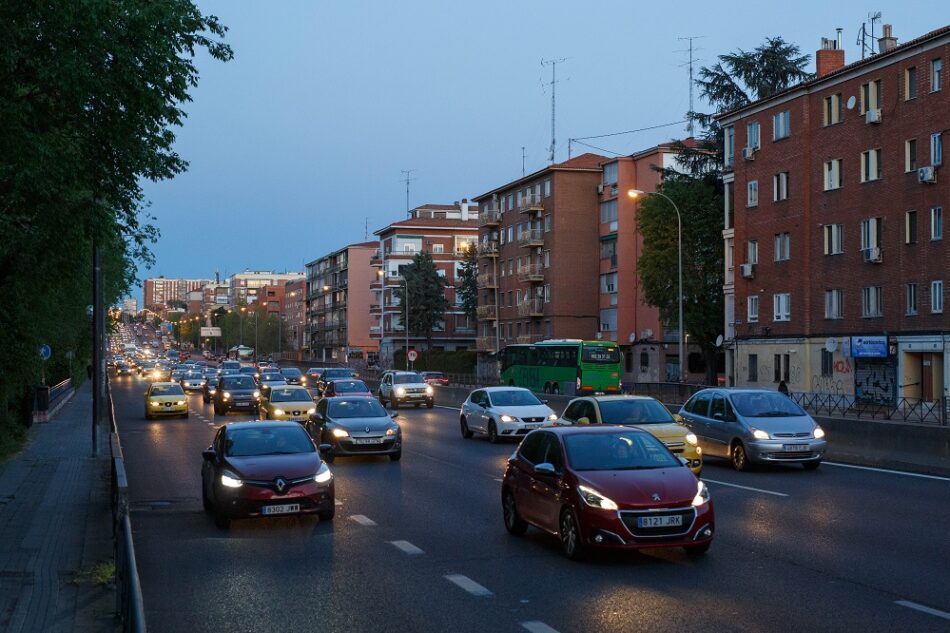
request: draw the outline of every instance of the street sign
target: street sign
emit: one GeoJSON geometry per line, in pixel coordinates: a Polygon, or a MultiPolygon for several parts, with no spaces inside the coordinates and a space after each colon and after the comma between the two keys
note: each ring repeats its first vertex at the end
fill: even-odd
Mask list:
{"type": "Polygon", "coordinates": [[[418,356],[418,352],[415,350],[409,350],[407,355],[410,362],[414,362],[417,360],[418,356]]]}
{"type": "Polygon", "coordinates": [[[222,337],[222,332],[220,327],[204,327],[204,326],[200,328],[200,337],[222,337]]]}
{"type": "Polygon", "coordinates": [[[39,354],[42,360],[47,361],[51,356],[51,349],[49,345],[41,345],[39,348],[39,354]]]}

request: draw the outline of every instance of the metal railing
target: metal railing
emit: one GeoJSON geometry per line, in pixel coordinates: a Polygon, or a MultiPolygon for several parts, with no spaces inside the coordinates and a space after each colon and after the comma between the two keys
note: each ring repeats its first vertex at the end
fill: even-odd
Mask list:
{"type": "Polygon", "coordinates": [[[68,378],[50,387],[49,392],[49,404],[51,410],[54,407],[58,400],[72,391],[73,387],[72,378],[68,378]]]}
{"type": "Polygon", "coordinates": [[[859,398],[854,395],[800,392],[791,392],[789,397],[809,412],[819,415],[894,420],[947,426],[950,418],[950,399],[944,398],[929,400],[901,397],[894,400],[859,398]]]}

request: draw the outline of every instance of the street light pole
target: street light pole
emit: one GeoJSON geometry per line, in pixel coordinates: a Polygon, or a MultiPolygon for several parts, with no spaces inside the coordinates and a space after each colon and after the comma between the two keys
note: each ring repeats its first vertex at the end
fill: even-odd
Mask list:
{"type": "Polygon", "coordinates": [[[682,255],[683,251],[682,246],[682,224],[680,211],[674,201],[668,196],[660,192],[645,192],[640,190],[632,189],[628,191],[628,196],[635,199],[642,195],[653,195],[661,197],[668,201],[673,208],[677,216],[678,260],[678,342],[679,368],[679,381],[684,383],[685,377],[684,338],[683,311],[683,276],[682,255]]]}
{"type": "Polygon", "coordinates": [[[405,293],[404,291],[406,313],[405,324],[404,322],[406,333],[405,356],[406,371],[409,371],[409,302],[408,281],[407,277],[403,276],[403,280],[405,287],[405,293]]]}

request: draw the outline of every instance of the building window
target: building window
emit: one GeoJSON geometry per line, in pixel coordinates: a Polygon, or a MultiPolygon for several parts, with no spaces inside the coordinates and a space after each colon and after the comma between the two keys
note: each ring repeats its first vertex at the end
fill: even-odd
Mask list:
{"type": "Polygon", "coordinates": [[[432,250],[433,254],[443,254],[444,252],[444,245],[442,244],[433,244],[432,250]]]}
{"type": "Polygon", "coordinates": [[[834,364],[834,356],[833,352],[830,352],[825,349],[821,349],[821,373],[822,377],[831,377],[833,374],[834,364]]]}
{"type": "Polygon", "coordinates": [[[601,203],[600,208],[600,223],[612,223],[616,222],[618,217],[617,206],[617,200],[615,199],[601,203]]]}
{"type": "Polygon", "coordinates": [[[931,313],[943,313],[943,280],[936,280],[931,282],[931,313]]]}
{"type": "Polygon", "coordinates": [[[551,295],[550,286],[549,284],[545,284],[543,287],[543,291],[544,303],[549,303],[551,299],[551,295]]]}
{"type": "Polygon", "coordinates": [[[758,382],[758,371],[757,354],[748,354],[748,382],[758,382]]]}
{"type": "Polygon", "coordinates": [[[534,187],[534,201],[536,205],[541,199],[541,183],[536,183],[534,187]]]}
{"type": "Polygon", "coordinates": [[[905,213],[905,244],[913,244],[917,242],[917,211],[909,211],[905,213]]]}
{"type": "Polygon", "coordinates": [[[551,180],[547,178],[544,182],[544,197],[550,197],[551,193],[551,180]]]}
{"type": "Polygon", "coordinates": [[[911,100],[917,98],[917,70],[915,66],[905,69],[904,78],[905,100],[911,100]]]}
{"type": "Polygon", "coordinates": [[[881,88],[881,80],[876,80],[861,85],[861,108],[860,113],[863,115],[867,110],[880,108],[881,88]]]}
{"type": "Polygon", "coordinates": [[[841,122],[842,115],[841,104],[841,93],[837,93],[824,98],[823,125],[826,126],[832,125],[841,122]]]}
{"type": "Polygon", "coordinates": [[[931,166],[937,166],[942,165],[942,137],[940,132],[931,135],[930,152],[931,166]]]}
{"type": "Polygon", "coordinates": [[[824,240],[824,255],[835,255],[843,253],[843,225],[839,224],[832,224],[823,226],[824,240]]]}
{"type": "Polygon", "coordinates": [[[760,139],[760,127],[758,122],[754,121],[747,124],[747,147],[756,150],[760,149],[761,144],[760,139]]]}
{"type": "Polygon", "coordinates": [[[775,234],[774,239],[774,262],[785,261],[790,260],[790,235],[787,231],[779,234],[775,234]]]}
{"type": "Polygon", "coordinates": [[[543,264],[544,268],[549,268],[550,266],[550,250],[545,250],[543,253],[543,264]]]}
{"type": "Polygon", "coordinates": [[[826,191],[840,188],[842,184],[842,159],[834,159],[824,163],[824,190],[826,191]]]}
{"type": "Polygon", "coordinates": [[[861,182],[865,182],[877,180],[881,178],[881,149],[872,149],[861,153],[861,182]]]}
{"type": "Polygon", "coordinates": [[[544,217],[544,232],[550,232],[551,230],[552,223],[552,219],[550,214],[546,214],[544,217]]]}
{"type": "Polygon", "coordinates": [[[832,289],[825,291],[825,319],[843,319],[843,289],[832,289]]]}
{"type": "Polygon", "coordinates": [[[509,243],[513,241],[513,225],[507,227],[507,240],[509,243]]]}
{"type": "Polygon", "coordinates": [[[937,92],[941,90],[941,80],[942,60],[938,58],[931,61],[930,66],[930,92],[937,92]]]}
{"type": "Polygon", "coordinates": [[[747,297],[747,319],[749,323],[754,323],[759,321],[759,297],[756,295],[751,295],[747,297]]]}
{"type": "Polygon", "coordinates": [[[882,288],[878,286],[872,287],[864,287],[862,290],[862,317],[869,318],[878,317],[882,316],[883,310],[883,301],[882,288]]]}
{"type": "Polygon", "coordinates": [[[942,207],[933,207],[931,210],[931,240],[942,240],[942,207]]]}
{"type": "Polygon", "coordinates": [[[918,315],[918,287],[917,283],[908,283],[906,286],[906,315],[918,315]]]}
{"type": "Polygon", "coordinates": [[[734,198],[734,183],[730,181],[731,182],[724,183],[724,206],[725,210],[724,227],[726,229],[734,228],[734,206],[733,202],[734,198]]]}
{"type": "Polygon", "coordinates": [[[758,203],[758,184],[757,180],[752,180],[747,183],[747,207],[756,207],[758,203]]]}
{"type": "Polygon", "coordinates": [[[617,239],[609,239],[601,242],[600,245],[600,259],[611,259],[611,265],[616,265],[616,253],[617,239]]]}
{"type": "Polygon", "coordinates": [[[789,372],[790,358],[790,354],[774,354],[773,377],[774,378],[773,382],[789,382],[790,370],[789,372]]]}
{"type": "Polygon", "coordinates": [[[519,189],[516,193],[516,204],[518,208],[521,208],[522,204],[523,196],[522,190],[519,189]]]}
{"type": "Polygon", "coordinates": [[[747,243],[747,263],[754,264],[758,264],[758,255],[757,240],[749,240],[747,243]]]}
{"type": "Polygon", "coordinates": [[[602,274],[600,277],[601,284],[600,285],[600,293],[617,293],[617,272],[612,273],[602,274]]]}
{"type": "Polygon", "coordinates": [[[864,251],[873,248],[880,248],[880,237],[882,225],[882,218],[867,218],[861,221],[861,250],[864,251]]]}
{"type": "Polygon", "coordinates": [[[735,132],[733,126],[727,126],[724,130],[724,167],[727,169],[731,169],[734,164],[735,142],[735,132]]]}
{"type": "Polygon", "coordinates": [[[773,201],[780,201],[787,200],[788,196],[788,186],[789,172],[781,172],[773,176],[773,201]]]}
{"type": "Polygon", "coordinates": [[[507,196],[507,210],[511,210],[514,208],[513,201],[513,194],[509,193],[507,196]]]}
{"type": "Polygon", "coordinates": [[[790,136],[790,111],[787,110],[773,115],[773,140],[778,140],[786,138],[790,136]]]}
{"type": "Polygon", "coordinates": [[[604,165],[603,168],[603,180],[602,182],[605,186],[614,185],[618,182],[618,162],[612,162],[604,165]]]}
{"type": "Polygon", "coordinates": [[[905,141],[905,172],[913,172],[917,170],[917,144],[916,139],[910,139],[905,141]]]}
{"type": "Polygon", "coordinates": [[[773,295],[773,321],[790,321],[790,293],[778,293],[773,295]]]}

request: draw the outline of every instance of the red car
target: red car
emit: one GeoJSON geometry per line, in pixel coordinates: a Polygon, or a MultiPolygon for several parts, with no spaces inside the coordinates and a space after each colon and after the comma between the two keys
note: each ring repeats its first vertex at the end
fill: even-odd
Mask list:
{"type": "Polygon", "coordinates": [[[503,515],[507,531],[520,536],[532,525],[559,537],[563,553],[570,559],[580,558],[587,548],[638,549],[660,547],[684,547],[689,555],[702,555],[710,547],[715,530],[714,510],[706,486],[660,441],[646,431],[628,427],[544,427],[529,433],[509,460],[502,486],[503,515]]]}
{"type": "Polygon", "coordinates": [[[420,372],[424,382],[430,385],[445,386],[449,386],[449,380],[443,372],[432,371],[420,372]]]}
{"type": "Polygon", "coordinates": [[[363,396],[374,397],[370,390],[362,380],[350,379],[336,379],[328,382],[323,392],[323,397],[345,396],[350,397],[363,396]]]}
{"type": "MultiPolygon", "coordinates": [[[[225,530],[235,518],[309,514],[316,514],[322,520],[332,520],[335,512],[335,492],[333,476],[304,427],[296,422],[254,422],[224,424],[218,431],[211,446],[203,452],[202,481],[202,499],[205,510],[213,514],[217,526],[225,530]]],[[[329,450],[330,446],[320,446],[321,451],[329,450]]]]}

